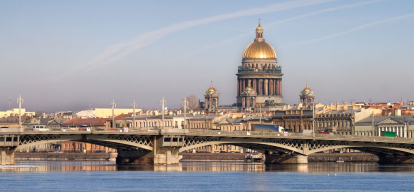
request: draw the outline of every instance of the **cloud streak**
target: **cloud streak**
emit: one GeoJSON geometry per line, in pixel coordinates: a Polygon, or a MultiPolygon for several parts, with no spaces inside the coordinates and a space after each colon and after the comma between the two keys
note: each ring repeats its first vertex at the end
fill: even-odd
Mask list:
{"type": "Polygon", "coordinates": [[[336,1],[338,0],[297,0],[291,1],[269,5],[265,7],[249,9],[226,14],[195,20],[183,22],[153,31],[148,32],[135,37],[127,41],[118,43],[107,47],[103,52],[96,56],[88,62],[87,62],[80,65],[53,79],[57,80],[62,79],[70,76],[77,72],[90,70],[96,67],[112,63],[121,59],[141,48],[146,46],[167,35],[172,33],[197,26],[219,21],[241,17],[254,15],[279,11],[314,5],[336,1]]]}
{"type": "MultiPolygon", "coordinates": [[[[385,0],[372,0],[370,1],[369,1],[358,3],[348,5],[344,5],[313,12],[301,15],[286,19],[266,24],[266,27],[268,27],[281,24],[286,22],[304,18],[328,12],[336,11],[337,10],[344,9],[353,8],[365,5],[380,2],[385,0]]],[[[222,45],[226,44],[253,34],[253,32],[249,32],[242,34],[232,38],[216,43],[209,45],[206,46],[200,49],[188,54],[183,57],[179,58],[179,60],[184,58],[188,58],[212,48],[222,45]]]]}
{"type": "Polygon", "coordinates": [[[365,28],[366,28],[384,23],[399,20],[408,18],[414,16],[414,12],[413,14],[409,14],[392,18],[374,22],[360,26],[347,30],[342,32],[336,33],[323,37],[310,40],[296,43],[288,44],[289,45],[279,46],[282,47],[287,47],[305,44],[311,43],[328,39],[344,35],[361,30],[365,28]]]}

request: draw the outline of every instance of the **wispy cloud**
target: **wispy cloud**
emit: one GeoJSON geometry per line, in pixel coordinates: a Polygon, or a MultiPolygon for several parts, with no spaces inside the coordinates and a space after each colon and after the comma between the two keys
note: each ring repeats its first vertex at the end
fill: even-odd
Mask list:
{"type": "MultiPolygon", "coordinates": [[[[266,27],[269,27],[275,25],[281,24],[286,22],[304,18],[328,12],[336,11],[337,10],[344,9],[353,8],[365,5],[380,2],[385,0],[372,0],[370,1],[362,2],[353,4],[345,5],[340,6],[321,10],[301,15],[286,19],[266,24],[266,27]]],[[[186,54],[184,57],[179,58],[179,60],[181,59],[188,58],[203,52],[212,48],[230,43],[237,40],[253,34],[255,32],[251,31],[226,40],[208,45],[202,48],[191,53],[186,54]]]]}
{"type": "Polygon", "coordinates": [[[282,47],[288,47],[298,45],[311,43],[328,39],[344,35],[357,31],[361,30],[365,28],[377,25],[388,22],[399,20],[407,18],[412,17],[414,16],[414,12],[413,14],[409,14],[392,18],[374,22],[360,26],[347,30],[342,32],[336,33],[323,37],[310,40],[296,43],[288,44],[289,45],[279,46],[282,47]]]}
{"type": "Polygon", "coordinates": [[[308,6],[331,2],[338,0],[296,0],[294,1],[289,1],[270,5],[263,7],[244,10],[235,12],[191,21],[187,21],[156,30],[145,33],[126,41],[109,46],[101,53],[89,61],[78,66],[55,78],[57,80],[70,76],[77,72],[90,70],[96,67],[112,63],[121,59],[141,48],[144,47],[169,34],[186,29],[201,25],[219,21],[241,17],[273,12],[308,6]]]}

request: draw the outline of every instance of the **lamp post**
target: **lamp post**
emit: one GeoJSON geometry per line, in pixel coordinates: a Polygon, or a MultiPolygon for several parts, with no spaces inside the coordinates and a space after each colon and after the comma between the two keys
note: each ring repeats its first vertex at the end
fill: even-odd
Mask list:
{"type": "Polygon", "coordinates": [[[116,107],[116,103],[114,101],[113,99],[113,101],[110,105],[111,108],[112,106],[112,128],[116,129],[115,128],[114,113],[114,108],[116,107]]]}
{"type": "Polygon", "coordinates": [[[186,96],[182,102],[184,109],[184,123],[183,128],[186,129],[186,108],[188,104],[188,101],[186,100],[186,96]]]}
{"type": "Polygon", "coordinates": [[[166,100],[164,100],[164,96],[160,102],[161,107],[162,105],[162,121],[161,128],[165,127],[164,126],[164,113],[166,102],[166,100]]]}
{"type": "Polygon", "coordinates": [[[19,105],[19,128],[22,128],[21,123],[21,105],[22,105],[24,101],[23,97],[22,99],[20,94],[18,100],[17,98],[17,102],[19,105]]]}
{"type": "Polygon", "coordinates": [[[374,121],[375,115],[374,117],[374,113],[373,111],[371,115],[372,117],[372,125],[371,136],[375,136],[374,133],[375,132],[374,127],[374,121]]]}
{"type": "Polygon", "coordinates": [[[259,104],[259,124],[262,124],[261,119],[262,114],[261,111],[261,104],[259,104]]]}
{"type": "Polygon", "coordinates": [[[313,127],[313,137],[315,137],[315,129],[316,131],[315,126],[315,105],[313,101],[313,111],[312,109],[313,117],[313,123],[312,121],[313,125],[312,123],[313,127]]]}
{"type": "Polygon", "coordinates": [[[136,128],[135,120],[135,116],[136,116],[135,110],[137,106],[137,102],[136,104],[135,99],[131,105],[132,108],[133,106],[133,123],[132,128],[136,128]]]}

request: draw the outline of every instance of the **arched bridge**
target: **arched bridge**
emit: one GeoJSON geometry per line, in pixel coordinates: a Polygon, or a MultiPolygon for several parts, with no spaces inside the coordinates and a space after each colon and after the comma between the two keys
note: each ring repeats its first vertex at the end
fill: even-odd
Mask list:
{"type": "Polygon", "coordinates": [[[14,150],[18,148],[25,148],[34,145],[42,144],[61,141],[77,141],[101,145],[117,149],[118,153],[117,163],[143,163],[166,164],[174,164],[179,163],[179,152],[205,146],[225,144],[239,146],[267,153],[301,155],[306,156],[310,154],[332,149],[345,148],[357,149],[363,151],[383,155],[406,156],[414,155],[414,140],[406,138],[378,137],[356,136],[317,134],[313,136],[312,134],[289,133],[289,135],[285,135],[275,132],[236,131],[228,132],[222,131],[183,129],[136,130],[130,130],[129,132],[111,131],[36,131],[24,131],[21,129],[3,129],[0,133],[1,164],[14,164],[14,150]]]}

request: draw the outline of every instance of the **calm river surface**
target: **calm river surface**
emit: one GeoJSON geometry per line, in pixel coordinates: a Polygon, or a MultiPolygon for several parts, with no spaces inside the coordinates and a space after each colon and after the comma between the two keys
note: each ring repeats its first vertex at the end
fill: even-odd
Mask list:
{"type": "Polygon", "coordinates": [[[251,191],[414,191],[414,165],[382,165],[362,163],[312,163],[305,165],[274,165],[234,163],[185,163],[175,166],[118,166],[109,162],[52,162],[17,162],[16,166],[0,166],[0,191],[114,191],[251,191]]]}

